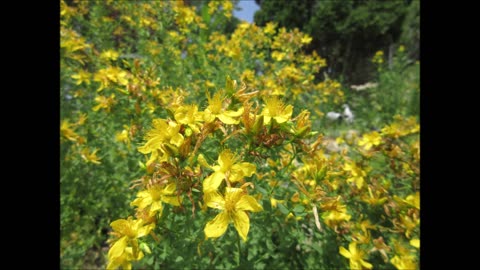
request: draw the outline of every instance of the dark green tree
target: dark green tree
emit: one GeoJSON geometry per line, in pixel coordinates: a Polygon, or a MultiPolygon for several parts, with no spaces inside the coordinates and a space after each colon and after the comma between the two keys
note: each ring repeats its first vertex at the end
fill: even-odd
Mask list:
{"type": "Polygon", "coordinates": [[[330,73],[334,76],[343,76],[346,81],[352,83],[361,83],[369,80],[374,68],[370,60],[376,51],[384,50],[388,57],[399,42],[402,34],[408,32],[403,40],[412,42],[406,42],[409,50],[417,50],[419,34],[418,28],[419,24],[414,21],[419,18],[419,1],[403,1],[399,0],[391,1],[363,0],[342,1],[320,0],[305,1],[299,0],[283,1],[255,0],[262,8],[254,14],[255,23],[262,26],[271,21],[277,22],[281,26],[291,29],[296,27],[312,36],[313,40],[308,49],[314,50],[327,59],[330,73]],[[417,39],[408,39],[411,37],[418,37],[417,39]]]}

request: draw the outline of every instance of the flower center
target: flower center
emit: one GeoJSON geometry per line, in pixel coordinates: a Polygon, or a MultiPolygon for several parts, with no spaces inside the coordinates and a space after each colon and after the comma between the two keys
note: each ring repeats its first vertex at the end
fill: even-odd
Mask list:
{"type": "Polygon", "coordinates": [[[283,105],[281,101],[276,97],[273,97],[266,100],[265,99],[266,106],[269,112],[271,117],[274,117],[281,113],[282,107],[283,105]]]}
{"type": "Polygon", "coordinates": [[[162,195],[160,188],[156,187],[155,187],[151,189],[150,188],[149,192],[151,196],[153,201],[157,201],[161,199],[161,195],[162,195]]]}
{"type": "Polygon", "coordinates": [[[210,111],[214,114],[220,114],[222,108],[222,104],[221,95],[220,97],[219,93],[216,93],[210,101],[209,99],[209,107],[210,111]]]}
{"type": "Polygon", "coordinates": [[[228,212],[233,212],[235,209],[235,202],[231,200],[227,200],[225,203],[225,210],[228,212]]]}

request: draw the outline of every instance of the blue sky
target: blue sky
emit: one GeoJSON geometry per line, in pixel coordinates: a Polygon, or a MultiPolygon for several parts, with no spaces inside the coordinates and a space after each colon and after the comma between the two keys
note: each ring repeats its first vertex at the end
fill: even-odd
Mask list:
{"type": "Polygon", "coordinates": [[[255,12],[256,11],[261,8],[255,3],[255,1],[253,0],[240,0],[238,4],[238,6],[242,8],[242,11],[236,11],[235,9],[233,15],[241,20],[244,20],[250,23],[254,22],[253,21],[253,16],[255,12]]]}

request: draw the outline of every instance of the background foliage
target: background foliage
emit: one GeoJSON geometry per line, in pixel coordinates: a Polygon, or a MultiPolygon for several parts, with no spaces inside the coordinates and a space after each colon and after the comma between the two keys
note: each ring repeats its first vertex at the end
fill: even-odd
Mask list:
{"type": "Polygon", "coordinates": [[[419,21],[420,1],[415,0],[397,1],[356,0],[350,1],[332,1],[326,0],[304,1],[299,0],[287,1],[255,0],[262,8],[254,14],[254,20],[256,24],[262,26],[271,21],[278,22],[279,26],[283,26],[289,29],[297,28],[313,37],[313,41],[307,49],[314,50],[327,59],[330,76],[342,76],[346,82],[354,84],[361,84],[373,79],[375,72],[375,67],[369,62],[377,50],[384,50],[388,59],[392,61],[395,48],[401,44],[406,45],[407,53],[412,61],[419,60],[420,20],[419,21]]]}

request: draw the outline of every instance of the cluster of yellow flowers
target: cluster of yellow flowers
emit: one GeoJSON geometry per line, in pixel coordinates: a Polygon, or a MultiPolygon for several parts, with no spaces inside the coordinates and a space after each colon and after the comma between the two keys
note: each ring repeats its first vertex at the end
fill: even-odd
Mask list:
{"type": "MultiPolygon", "coordinates": [[[[297,29],[288,30],[273,23],[261,27],[243,22],[228,36],[211,26],[214,21],[231,19],[233,7],[231,1],[210,1],[200,12],[182,1],[120,2],[108,1],[97,4],[74,0],[72,5],[61,2],[62,81],[67,81],[61,88],[67,109],[76,113],[62,114],[60,129],[66,162],[80,160],[84,165],[101,167],[113,163],[115,159],[107,154],[120,156],[124,166],[133,171],[132,164],[139,164],[142,175],[132,182],[132,188],[139,189],[130,204],[136,214],[110,222],[112,230],[107,269],[132,268],[132,263],[157,252],[148,246],[149,240],[161,241],[164,225],[177,222],[175,216],[185,222],[185,211],[190,210],[193,223],[181,225],[194,227],[198,220],[205,239],[228,238],[228,226],[233,222],[233,233],[245,242],[260,233],[251,224],[260,223],[269,215],[277,218],[284,227],[299,231],[311,225],[322,235],[334,235],[335,241],[328,242],[344,260],[338,267],[349,265],[351,269],[371,268],[379,264],[405,269],[418,269],[420,237],[419,175],[420,147],[419,138],[420,127],[415,117],[396,116],[390,124],[376,131],[367,131],[354,135],[345,133],[331,140],[339,145],[339,151],[330,151],[324,146],[328,139],[315,130],[328,107],[344,103],[345,97],[341,83],[332,79],[318,80],[318,73],[328,63],[314,52],[308,55],[301,49],[313,39],[297,29]],[[99,31],[89,37],[72,25],[84,22],[86,13],[92,17],[89,26],[99,31]]],[[[205,240],[198,240],[198,254],[202,254],[205,240]]],[[[383,55],[378,52],[373,61],[381,63],[383,55]]]]}
{"type": "MultiPolygon", "coordinates": [[[[196,203],[202,206],[221,210],[213,219],[206,224],[204,232],[207,238],[218,238],[226,232],[229,223],[233,223],[241,238],[246,241],[250,226],[249,218],[246,211],[255,212],[264,210],[253,195],[248,195],[249,188],[254,188],[255,184],[245,180],[256,173],[256,165],[241,159],[249,153],[235,153],[227,147],[218,154],[218,165],[210,165],[203,153],[198,153],[203,144],[207,144],[209,137],[222,136],[224,142],[241,134],[250,136],[249,146],[259,145],[268,147],[286,138],[299,139],[307,135],[308,123],[308,114],[304,113],[292,120],[293,106],[284,104],[276,95],[265,99],[263,109],[259,112],[260,107],[253,107],[252,99],[259,95],[254,92],[246,93],[246,86],[238,87],[237,82],[227,77],[226,91],[235,93],[228,98],[222,90],[209,97],[205,110],[199,111],[198,106],[181,103],[172,108],[173,119],[153,119],[152,127],[145,135],[146,142],[137,149],[142,153],[150,156],[146,163],[147,175],[142,178],[138,184],[144,189],[138,193],[137,198],[130,204],[137,207],[137,219],[130,221],[153,229],[161,214],[165,203],[175,206],[181,206],[183,197],[187,196],[192,199],[191,192],[198,184],[202,185],[202,202],[192,202],[193,209],[196,203]],[[199,176],[204,175],[204,170],[213,171],[200,181],[199,176]],[[277,133],[281,133],[284,138],[276,137],[277,133]],[[183,168],[180,164],[187,164],[183,168]]],[[[109,252],[109,260],[114,266],[141,258],[142,253],[132,253],[133,247],[125,244],[124,234],[117,235],[118,230],[114,228],[118,220],[111,224],[118,238],[112,246],[111,250],[115,248],[115,252],[109,252]],[[122,241],[121,245],[116,243],[122,241]]],[[[140,237],[145,233],[130,236],[140,237]]]]}

